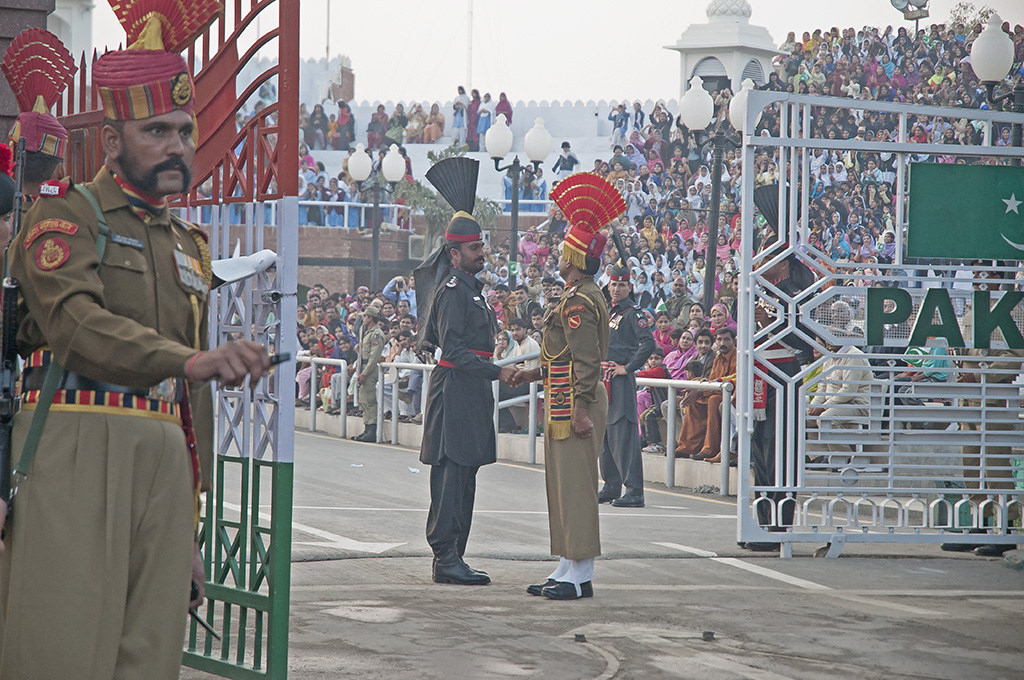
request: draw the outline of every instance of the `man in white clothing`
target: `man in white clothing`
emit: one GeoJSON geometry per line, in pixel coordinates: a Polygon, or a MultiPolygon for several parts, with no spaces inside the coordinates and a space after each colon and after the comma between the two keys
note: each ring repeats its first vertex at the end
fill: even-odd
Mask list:
{"type": "MultiPolygon", "coordinates": [[[[807,412],[808,428],[816,426],[818,430],[833,429],[847,430],[856,428],[869,414],[870,392],[874,377],[870,364],[861,349],[854,345],[837,345],[825,338],[821,339],[833,354],[824,364],[807,412]]],[[[825,442],[823,446],[828,453],[847,458],[854,452],[849,444],[825,442]]],[[[828,331],[838,339],[863,336],[859,329],[847,330],[845,326],[837,324],[828,326],[828,331]]],[[[849,308],[845,302],[839,301],[832,304],[832,318],[842,317],[845,310],[841,306],[849,308]]],[[[845,464],[848,460],[840,460],[845,464]]]]}

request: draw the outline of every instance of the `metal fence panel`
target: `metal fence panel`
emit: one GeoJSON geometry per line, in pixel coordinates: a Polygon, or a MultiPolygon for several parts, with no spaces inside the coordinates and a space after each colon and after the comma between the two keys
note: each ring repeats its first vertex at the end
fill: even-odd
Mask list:
{"type": "Polygon", "coordinates": [[[779,108],[781,136],[744,136],[737,394],[740,470],[749,470],[754,461],[755,379],[763,380],[784,405],[775,409],[774,481],[753,484],[745,473],[740,475],[737,540],[781,542],[784,556],[795,542],[833,543],[833,557],[844,542],[918,542],[1019,543],[1024,499],[1024,439],[1021,416],[1024,349],[1016,349],[1024,324],[1019,259],[977,266],[961,259],[919,260],[904,257],[909,199],[908,168],[911,162],[1008,163],[1024,157],[1022,148],[907,143],[907,130],[922,115],[934,123],[963,118],[983,128],[988,140],[994,124],[1024,123],[1024,115],[756,92],[750,95],[746,129],[751,129],[760,111],[773,104],[779,108]],[[883,152],[896,155],[893,206],[896,253],[891,265],[832,258],[815,239],[806,217],[812,189],[808,159],[821,148],[844,154],[883,152]],[[755,254],[754,167],[758,153],[778,151],[779,224],[785,249],[755,254]],[[900,127],[894,142],[823,139],[812,134],[810,121],[834,109],[857,115],[892,115],[900,127]],[[784,294],[767,274],[775,264],[793,255],[815,273],[816,282],[793,295],[784,294]],[[815,357],[790,376],[771,362],[780,342],[796,337],[812,345],[815,357]],[[769,322],[759,329],[754,319],[757,306],[769,312],[769,322]],[[770,519],[767,524],[757,521],[758,505],[770,519]]]}

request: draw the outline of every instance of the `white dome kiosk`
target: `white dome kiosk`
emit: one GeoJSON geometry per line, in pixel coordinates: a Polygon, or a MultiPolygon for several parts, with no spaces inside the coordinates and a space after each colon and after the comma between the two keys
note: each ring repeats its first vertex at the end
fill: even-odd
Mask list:
{"type": "Polygon", "coordinates": [[[665,47],[680,53],[680,98],[694,75],[701,77],[707,89],[712,90],[727,86],[737,93],[744,78],[751,78],[758,87],[765,83],[771,71],[771,61],[776,55],[785,54],[778,49],[767,28],[750,24],[751,8],[747,0],[712,0],[705,11],[709,22],[702,24],[693,24],[686,28],[675,45],[665,47]]]}

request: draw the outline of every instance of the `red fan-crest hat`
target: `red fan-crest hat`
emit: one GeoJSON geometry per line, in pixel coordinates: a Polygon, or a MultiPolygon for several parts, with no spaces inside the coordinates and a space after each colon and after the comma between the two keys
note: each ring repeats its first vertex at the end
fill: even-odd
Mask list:
{"type": "Polygon", "coordinates": [[[69,51],[55,35],[39,28],[30,28],[20,34],[12,41],[0,62],[0,68],[14,93],[21,112],[8,135],[14,149],[22,138],[26,142],[26,151],[40,153],[64,159],[68,137],[67,131],[50,112],[72,80],[77,68],[69,51]]]}
{"type": "Polygon", "coordinates": [[[194,105],[194,85],[188,65],[180,52],[191,44],[222,12],[221,4],[214,0],[195,0],[188,2],[169,0],[110,0],[111,6],[126,32],[130,43],[129,48],[106,53],[97,60],[93,68],[93,82],[99,94],[106,117],[115,120],[140,120],[179,110],[192,114],[194,105]]]}

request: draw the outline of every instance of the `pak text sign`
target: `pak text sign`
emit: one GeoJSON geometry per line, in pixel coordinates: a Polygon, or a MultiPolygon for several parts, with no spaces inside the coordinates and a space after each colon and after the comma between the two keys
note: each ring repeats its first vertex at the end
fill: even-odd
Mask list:
{"type": "Polygon", "coordinates": [[[911,257],[934,258],[1024,260],[1024,167],[912,163],[910,167],[909,221],[906,254],[911,257]]]}

